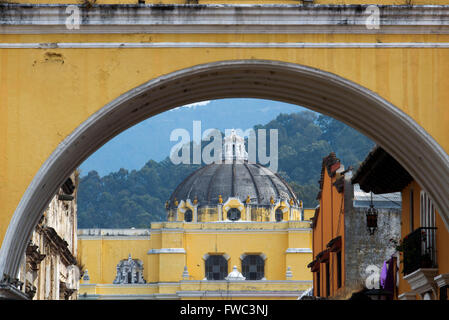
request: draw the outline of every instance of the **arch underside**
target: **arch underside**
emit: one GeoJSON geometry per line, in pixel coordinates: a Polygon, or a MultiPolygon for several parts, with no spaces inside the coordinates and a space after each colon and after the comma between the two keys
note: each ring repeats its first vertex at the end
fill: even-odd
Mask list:
{"type": "Polygon", "coordinates": [[[214,99],[243,97],[275,100],[302,106],[333,117],[347,124],[369,137],[391,154],[414,178],[430,195],[448,229],[449,222],[449,157],[433,138],[411,118],[399,109],[369,90],[333,74],[312,68],[284,62],[255,60],[235,60],[216,62],[192,67],[156,78],[122,95],[95,113],[64,140],[42,166],[25,193],[14,214],[6,233],[0,253],[0,275],[6,274],[15,277],[27,242],[42,213],[59,187],[70,174],[89,156],[113,137],[130,127],[150,117],[173,108],[195,102],[214,99]]]}

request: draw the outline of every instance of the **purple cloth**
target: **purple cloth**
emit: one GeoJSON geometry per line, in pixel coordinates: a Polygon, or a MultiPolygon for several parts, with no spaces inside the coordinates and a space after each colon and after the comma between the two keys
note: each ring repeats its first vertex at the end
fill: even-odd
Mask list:
{"type": "Polygon", "coordinates": [[[381,288],[383,288],[385,287],[385,283],[387,278],[387,272],[388,270],[387,265],[387,261],[384,261],[384,263],[381,272],[380,278],[380,282],[381,288]]]}
{"type": "Polygon", "coordinates": [[[390,258],[388,261],[388,267],[387,276],[385,280],[384,290],[391,292],[391,298],[394,292],[395,283],[394,282],[394,260],[396,259],[390,258]]]}

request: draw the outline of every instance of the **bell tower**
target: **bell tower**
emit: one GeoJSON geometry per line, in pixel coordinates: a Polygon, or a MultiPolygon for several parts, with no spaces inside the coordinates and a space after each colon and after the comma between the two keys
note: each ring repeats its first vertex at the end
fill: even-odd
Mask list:
{"type": "Polygon", "coordinates": [[[223,150],[224,159],[225,163],[232,163],[233,161],[241,163],[248,161],[248,154],[245,148],[244,138],[236,134],[235,129],[232,129],[230,135],[224,137],[223,150]]]}

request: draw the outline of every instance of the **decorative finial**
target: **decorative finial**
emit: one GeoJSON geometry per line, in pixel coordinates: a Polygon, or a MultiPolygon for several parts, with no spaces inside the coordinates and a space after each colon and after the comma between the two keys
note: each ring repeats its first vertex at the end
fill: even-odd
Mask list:
{"type": "Polygon", "coordinates": [[[290,198],[289,202],[290,206],[293,206],[294,203],[293,198],[290,198]]]}
{"type": "Polygon", "coordinates": [[[291,269],[289,265],[287,268],[286,274],[286,278],[287,280],[291,280],[293,275],[291,269]]]}
{"type": "Polygon", "coordinates": [[[273,196],[271,196],[270,199],[270,203],[273,205],[275,202],[273,196]]]}
{"type": "Polygon", "coordinates": [[[83,277],[82,278],[85,283],[89,282],[90,278],[88,273],[88,269],[86,269],[83,274],[83,277]]]}
{"type": "Polygon", "coordinates": [[[189,280],[189,276],[190,278],[188,271],[187,266],[184,266],[184,269],[182,275],[183,280],[189,280]]]}
{"type": "Polygon", "coordinates": [[[246,199],[246,204],[249,204],[251,201],[249,194],[246,199]]]}
{"type": "Polygon", "coordinates": [[[193,203],[195,206],[198,202],[197,196],[196,195],[193,201],[193,203]]]}
{"type": "Polygon", "coordinates": [[[218,201],[221,205],[223,202],[223,200],[221,195],[219,195],[218,197],[218,201]]]}
{"type": "Polygon", "coordinates": [[[303,202],[304,201],[300,200],[300,205],[301,209],[303,206],[303,202]]]}
{"type": "Polygon", "coordinates": [[[174,204],[177,208],[179,203],[176,198],[174,198],[174,204]]]}
{"type": "Polygon", "coordinates": [[[227,280],[239,281],[246,280],[246,278],[238,271],[237,266],[234,266],[233,269],[228,275],[228,276],[224,278],[227,280]]]}

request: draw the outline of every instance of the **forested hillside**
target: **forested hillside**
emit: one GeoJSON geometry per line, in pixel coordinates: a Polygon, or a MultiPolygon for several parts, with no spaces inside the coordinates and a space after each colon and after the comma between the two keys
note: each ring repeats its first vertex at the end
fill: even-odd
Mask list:
{"type": "MultiPolygon", "coordinates": [[[[165,220],[165,202],[179,183],[192,172],[198,169],[201,165],[174,165],[168,157],[161,162],[149,161],[139,170],[131,170],[122,169],[101,178],[95,170],[90,172],[80,180],[78,196],[78,228],[111,228],[148,227],[151,221],[158,221],[165,220]]],[[[301,113],[281,114],[267,124],[255,126],[255,129],[278,129],[279,157],[278,173],[282,175],[291,185],[299,198],[303,200],[305,207],[314,207],[318,203],[315,199],[318,192],[318,182],[320,174],[322,158],[334,150],[346,168],[351,165],[356,168],[375,144],[370,140],[351,128],[332,118],[310,112],[299,112],[301,113]]]]}

